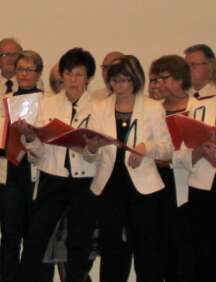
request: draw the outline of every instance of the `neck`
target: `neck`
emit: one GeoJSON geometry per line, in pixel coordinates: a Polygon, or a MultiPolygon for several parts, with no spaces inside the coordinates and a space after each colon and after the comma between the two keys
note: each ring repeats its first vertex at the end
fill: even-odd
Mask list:
{"type": "Polygon", "coordinates": [[[24,87],[19,87],[18,89],[26,91],[37,89],[37,87],[35,86],[31,86],[33,87],[22,88],[24,87]]]}
{"type": "Polygon", "coordinates": [[[116,103],[116,110],[122,112],[129,112],[133,111],[134,102],[135,100],[135,95],[133,94],[129,94],[131,95],[120,95],[118,96],[117,94],[116,103]]]}
{"type": "Polygon", "coordinates": [[[175,97],[170,99],[166,99],[163,104],[164,104],[164,108],[169,111],[172,111],[179,110],[183,109],[187,107],[188,97],[187,93],[185,96],[180,99],[181,98],[175,98],[175,97]]]}
{"type": "Polygon", "coordinates": [[[206,81],[201,84],[193,84],[193,87],[195,91],[199,91],[206,86],[209,82],[210,81],[206,81]]]}
{"type": "Polygon", "coordinates": [[[73,104],[75,102],[80,99],[83,94],[82,92],[82,94],[78,93],[80,94],[76,93],[75,92],[72,96],[70,93],[65,92],[65,94],[70,102],[73,104]]]}
{"type": "Polygon", "coordinates": [[[14,76],[14,72],[8,71],[2,71],[2,76],[7,79],[9,80],[10,79],[14,76]]]}

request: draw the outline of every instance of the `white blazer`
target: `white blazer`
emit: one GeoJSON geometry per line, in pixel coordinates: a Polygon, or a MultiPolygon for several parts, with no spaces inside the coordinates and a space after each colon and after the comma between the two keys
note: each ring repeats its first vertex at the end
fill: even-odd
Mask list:
{"type": "MultiPolygon", "coordinates": [[[[32,162],[36,163],[39,169],[40,170],[49,174],[65,177],[69,176],[69,171],[64,167],[66,152],[66,148],[59,146],[45,144],[36,139],[32,142],[26,143],[24,137],[22,141],[24,145],[32,154],[30,154],[30,158],[32,162]]],[[[45,97],[41,101],[36,126],[42,126],[48,123],[52,119],[57,118],[66,123],[70,124],[71,117],[72,111],[72,106],[64,91],[59,94],[45,97]]],[[[81,97],[77,103],[76,108],[76,113],[73,119],[72,125],[74,128],[81,127],[88,127],[88,123],[90,118],[91,112],[91,106],[93,99],[89,93],[85,92],[81,97]]],[[[71,165],[71,172],[73,177],[93,177],[95,174],[95,164],[90,164],[83,159],[82,155],[69,149],[69,153],[71,165]]]]}
{"type": "MultiPolygon", "coordinates": [[[[134,169],[128,166],[128,159],[130,152],[127,151],[125,155],[125,164],[135,187],[140,193],[145,194],[153,193],[162,189],[164,185],[160,177],[155,164],[154,159],[166,160],[171,158],[173,148],[167,126],[165,120],[165,113],[161,103],[153,100],[141,94],[136,95],[135,103],[130,125],[133,126],[128,137],[127,144],[128,146],[133,147],[142,142],[146,145],[146,155],[138,168],[134,169]]],[[[95,103],[89,125],[90,128],[116,138],[117,136],[116,128],[115,111],[116,96],[114,94],[101,101],[95,103]]],[[[97,195],[101,194],[112,172],[115,163],[117,148],[115,145],[110,145],[100,148],[100,149],[95,157],[92,155],[86,156],[90,161],[93,159],[97,159],[98,163],[95,177],[91,186],[91,190],[97,195]]]]}
{"type": "MultiPolygon", "coordinates": [[[[188,185],[202,190],[209,190],[211,189],[215,174],[215,169],[205,158],[201,158],[195,165],[192,165],[192,149],[187,148],[183,145],[180,151],[178,151],[174,154],[173,161],[173,167],[183,167],[189,172],[188,179],[188,185]]],[[[191,99],[189,111],[189,116],[196,119],[204,122],[209,125],[215,125],[216,117],[216,96],[209,98],[204,98],[203,100],[199,100],[192,98],[191,99]]]]}

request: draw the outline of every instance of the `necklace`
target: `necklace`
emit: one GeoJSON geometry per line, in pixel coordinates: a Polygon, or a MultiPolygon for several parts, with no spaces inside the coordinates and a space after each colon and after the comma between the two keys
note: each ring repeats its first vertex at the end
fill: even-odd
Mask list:
{"type": "Polygon", "coordinates": [[[129,126],[130,122],[130,120],[132,113],[130,112],[123,112],[115,111],[115,114],[116,120],[120,123],[121,127],[125,128],[129,126]]]}

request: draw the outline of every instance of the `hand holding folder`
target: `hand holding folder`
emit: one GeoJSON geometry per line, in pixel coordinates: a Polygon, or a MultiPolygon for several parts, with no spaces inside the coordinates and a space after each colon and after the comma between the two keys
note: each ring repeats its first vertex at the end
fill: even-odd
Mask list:
{"type": "MultiPolygon", "coordinates": [[[[174,146],[177,151],[179,149],[183,141],[187,147],[192,149],[196,149],[203,145],[203,151],[208,152],[206,151],[214,150],[213,147],[215,146],[210,146],[212,142],[212,144],[216,144],[216,126],[211,126],[181,114],[176,114],[178,115],[173,115],[167,116],[166,120],[174,146]],[[209,147],[208,145],[209,142],[209,147]]],[[[209,153],[203,156],[216,168],[216,159],[214,159],[213,155],[208,157],[209,153]]],[[[215,154],[216,156],[216,151],[215,154]]]]}

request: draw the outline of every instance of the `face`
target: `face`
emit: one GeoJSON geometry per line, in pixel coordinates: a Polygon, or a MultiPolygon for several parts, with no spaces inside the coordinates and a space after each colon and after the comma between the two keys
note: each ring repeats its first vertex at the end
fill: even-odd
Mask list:
{"type": "Polygon", "coordinates": [[[14,42],[10,41],[8,41],[0,47],[0,67],[2,71],[3,76],[4,76],[7,78],[11,78],[15,73],[15,62],[18,56],[18,52],[20,51],[18,47],[14,42]]]}
{"type": "Polygon", "coordinates": [[[133,90],[134,90],[133,84],[131,80],[132,79],[128,77],[123,75],[119,75],[110,79],[110,84],[114,93],[118,96],[128,96],[133,94],[133,90]]]}
{"type": "Polygon", "coordinates": [[[62,77],[66,94],[69,99],[69,100],[74,101],[80,98],[86,89],[89,81],[87,77],[87,72],[85,67],[83,66],[76,66],[78,67],[74,67],[71,71],[67,70],[64,71],[62,77]]]}
{"type": "Polygon", "coordinates": [[[150,74],[149,77],[149,83],[148,87],[149,95],[152,99],[159,100],[161,100],[163,97],[162,98],[161,94],[158,89],[157,82],[157,76],[153,74],[150,74]]]}
{"type": "Polygon", "coordinates": [[[20,59],[17,64],[16,69],[16,77],[18,84],[21,89],[30,89],[36,86],[37,83],[41,74],[36,71],[36,67],[34,64],[31,60],[24,59],[20,59]]]}
{"type": "Polygon", "coordinates": [[[205,56],[201,51],[197,51],[190,54],[187,54],[185,58],[190,67],[191,72],[192,84],[195,89],[198,90],[202,88],[209,82],[210,76],[210,68],[209,63],[205,56]]]}
{"type": "Polygon", "coordinates": [[[166,71],[161,73],[155,79],[155,85],[154,89],[159,93],[160,97],[165,98],[163,99],[168,99],[172,98],[177,97],[180,90],[182,91],[182,82],[181,80],[177,80],[172,77],[169,72],[166,71]]]}

